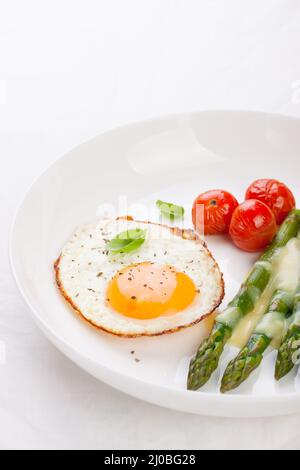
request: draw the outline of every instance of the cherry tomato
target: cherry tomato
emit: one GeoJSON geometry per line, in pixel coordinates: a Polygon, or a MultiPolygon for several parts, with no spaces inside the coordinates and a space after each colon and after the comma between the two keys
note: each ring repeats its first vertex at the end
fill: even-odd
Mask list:
{"type": "Polygon", "coordinates": [[[261,179],[254,182],[248,189],[246,193],[246,200],[251,199],[256,199],[268,205],[275,215],[278,226],[283,222],[292,209],[294,209],[296,205],[295,199],[293,194],[291,191],[285,184],[273,179],[261,179]]]}
{"type": "Polygon", "coordinates": [[[204,231],[205,235],[219,234],[228,233],[232,215],[238,204],[238,202],[234,196],[227,191],[219,190],[211,190],[199,195],[194,202],[192,213],[192,217],[195,230],[200,233],[204,231]]]}
{"type": "Polygon", "coordinates": [[[262,250],[268,246],[276,235],[277,227],[275,215],[267,205],[260,201],[251,199],[246,201],[236,208],[231,220],[230,229],[230,235],[236,246],[245,251],[250,252],[254,252],[262,250]]]}

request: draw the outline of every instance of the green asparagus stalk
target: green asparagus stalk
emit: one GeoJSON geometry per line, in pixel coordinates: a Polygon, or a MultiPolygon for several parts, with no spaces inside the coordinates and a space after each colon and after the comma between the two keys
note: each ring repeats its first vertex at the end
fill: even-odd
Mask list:
{"type": "Polygon", "coordinates": [[[300,210],[294,210],[290,214],[281,227],[272,243],[255,265],[238,293],[222,314],[217,317],[211,334],[200,346],[195,356],[191,361],[188,374],[187,387],[190,390],[196,390],[203,386],[210,378],[213,372],[217,369],[219,361],[225,346],[239,322],[247,314],[254,310],[271,279],[274,261],[278,253],[288,242],[288,241],[296,236],[300,227],[300,210]]]}
{"type": "Polygon", "coordinates": [[[290,313],[293,307],[294,297],[293,293],[280,289],[275,291],[270,304],[263,318],[256,328],[249,340],[246,346],[242,349],[237,357],[229,363],[223,377],[221,387],[221,392],[224,393],[236,388],[247,379],[254,370],[258,368],[263,358],[263,354],[274,339],[281,338],[283,334],[285,325],[285,320],[288,313],[290,313]]]}
{"type": "Polygon", "coordinates": [[[297,358],[300,347],[300,283],[295,298],[294,308],[289,327],[278,352],[275,370],[275,376],[276,380],[279,380],[289,373],[296,365],[298,357],[297,358]]]}

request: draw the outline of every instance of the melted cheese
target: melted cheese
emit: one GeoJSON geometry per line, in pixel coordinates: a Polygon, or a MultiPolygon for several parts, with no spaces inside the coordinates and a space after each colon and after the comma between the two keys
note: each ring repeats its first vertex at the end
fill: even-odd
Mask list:
{"type": "Polygon", "coordinates": [[[264,315],[261,321],[255,331],[255,333],[262,334],[264,334],[269,337],[275,338],[282,337],[284,330],[284,324],[282,321],[282,314],[279,312],[271,312],[265,315],[264,315]]]}
{"type": "MultiPolygon", "coordinates": [[[[230,344],[239,348],[244,347],[253,332],[265,313],[275,289],[283,289],[289,292],[295,292],[299,284],[300,272],[300,239],[292,239],[280,253],[274,265],[274,273],[256,308],[251,313],[247,315],[240,321],[229,342],[230,344]]],[[[274,317],[267,314],[263,321],[264,329],[271,327],[270,321],[272,323],[272,330],[274,317]]],[[[278,321],[274,321],[274,329],[277,328],[274,334],[280,336],[279,325],[278,321]]],[[[277,342],[273,342],[273,347],[278,347],[277,342]]],[[[299,314],[299,323],[300,321],[300,312],[299,314]]]]}

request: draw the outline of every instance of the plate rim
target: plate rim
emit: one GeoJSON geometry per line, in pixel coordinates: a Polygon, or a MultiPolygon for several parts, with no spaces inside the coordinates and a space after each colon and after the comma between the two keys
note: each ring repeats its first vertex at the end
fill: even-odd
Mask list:
{"type": "MultiPolygon", "coordinates": [[[[131,122],[107,129],[85,140],[78,145],[73,146],[44,169],[32,182],[24,193],[15,209],[9,232],[8,249],[10,267],[14,281],[23,299],[29,310],[34,321],[51,342],[57,348],[75,364],[104,383],[123,392],[123,388],[113,384],[108,380],[97,377],[73,359],[70,354],[74,356],[80,355],[85,360],[100,367],[102,371],[117,377],[121,377],[132,384],[132,392],[125,391],[129,395],[151,403],[159,404],[154,400],[143,398],[134,393],[135,384],[146,386],[158,392],[162,389],[181,398],[193,397],[198,396],[197,400],[216,402],[224,406],[234,403],[245,404],[251,400],[254,404],[263,405],[272,401],[273,405],[284,403],[289,400],[289,405],[298,403],[300,412],[300,392],[292,392],[275,395],[262,395],[254,396],[250,394],[224,394],[213,392],[194,391],[177,389],[161,384],[152,383],[112,369],[91,357],[85,352],[79,351],[55,331],[39,313],[37,308],[33,306],[22,286],[22,282],[19,277],[14,259],[14,237],[18,218],[22,208],[36,183],[55,166],[68,157],[76,150],[104,135],[141,125],[145,125],[169,119],[176,119],[188,116],[193,116],[209,114],[231,114],[258,115],[262,117],[288,120],[300,122],[300,118],[285,114],[251,110],[227,109],[209,109],[200,111],[172,113],[154,116],[146,119],[131,122]],[[66,349],[71,352],[68,355],[66,349]],[[58,345],[57,341],[62,345],[58,345]]],[[[295,413],[297,411],[275,412],[267,415],[260,414],[257,416],[272,416],[295,413]]],[[[180,410],[177,406],[159,405],[167,408],[180,410]]],[[[197,411],[184,411],[191,413],[197,413],[197,411]]],[[[240,417],[249,415],[238,414],[240,417]]],[[[221,413],[215,416],[222,416],[221,413]]]]}

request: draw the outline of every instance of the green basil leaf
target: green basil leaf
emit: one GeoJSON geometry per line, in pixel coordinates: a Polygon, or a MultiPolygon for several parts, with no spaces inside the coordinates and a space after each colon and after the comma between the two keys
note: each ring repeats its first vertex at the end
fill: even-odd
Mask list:
{"type": "Polygon", "coordinates": [[[156,203],[156,204],[160,211],[162,215],[172,220],[174,219],[183,218],[184,214],[184,208],[180,206],[170,203],[165,202],[160,200],[159,199],[156,203]]]}
{"type": "Polygon", "coordinates": [[[138,229],[132,229],[120,233],[116,237],[106,244],[106,249],[112,253],[128,253],[133,251],[139,248],[145,241],[146,234],[146,230],[138,229]]]}

